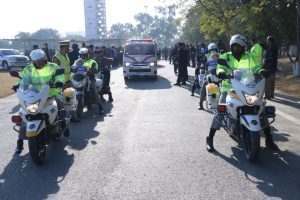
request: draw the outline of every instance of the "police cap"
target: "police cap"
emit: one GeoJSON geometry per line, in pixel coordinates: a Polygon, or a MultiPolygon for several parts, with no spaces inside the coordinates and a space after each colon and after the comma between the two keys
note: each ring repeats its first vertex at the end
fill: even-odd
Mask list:
{"type": "Polygon", "coordinates": [[[64,41],[60,41],[59,44],[61,46],[69,46],[70,44],[70,40],[62,40],[64,41]]]}

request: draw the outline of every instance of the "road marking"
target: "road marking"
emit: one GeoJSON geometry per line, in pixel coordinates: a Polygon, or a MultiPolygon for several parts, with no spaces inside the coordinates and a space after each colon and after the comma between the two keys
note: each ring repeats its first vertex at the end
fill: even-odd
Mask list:
{"type": "Polygon", "coordinates": [[[279,110],[276,110],[277,113],[288,120],[293,122],[299,125],[300,125],[300,121],[293,117],[279,110]]]}

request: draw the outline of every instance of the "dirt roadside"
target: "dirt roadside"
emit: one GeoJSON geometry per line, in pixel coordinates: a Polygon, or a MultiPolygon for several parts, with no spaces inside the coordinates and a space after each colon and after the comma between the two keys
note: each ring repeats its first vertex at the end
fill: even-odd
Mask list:
{"type": "Polygon", "coordinates": [[[293,74],[293,69],[292,64],[288,58],[278,59],[278,72],[276,75],[276,85],[275,83],[276,90],[278,90],[288,95],[294,96],[299,98],[300,96],[300,77],[294,77],[293,74]]]}
{"type": "Polygon", "coordinates": [[[11,75],[7,72],[0,72],[0,98],[2,98],[10,95],[14,93],[15,92],[11,89],[13,85],[15,85],[17,81],[17,79],[10,76],[11,75]]]}

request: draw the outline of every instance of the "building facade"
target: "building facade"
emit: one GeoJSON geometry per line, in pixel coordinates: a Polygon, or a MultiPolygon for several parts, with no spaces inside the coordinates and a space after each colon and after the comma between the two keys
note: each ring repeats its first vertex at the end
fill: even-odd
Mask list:
{"type": "Polygon", "coordinates": [[[107,37],[106,16],[106,1],[104,0],[84,0],[84,4],[85,22],[85,33],[86,39],[106,39],[107,37]]]}

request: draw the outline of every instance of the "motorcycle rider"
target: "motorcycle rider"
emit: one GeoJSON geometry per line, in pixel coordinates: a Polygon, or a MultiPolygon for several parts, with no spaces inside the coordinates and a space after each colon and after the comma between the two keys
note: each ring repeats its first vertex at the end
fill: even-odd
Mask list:
{"type": "Polygon", "coordinates": [[[97,91],[96,84],[96,79],[95,74],[97,74],[98,70],[98,65],[96,61],[90,58],[89,57],[89,50],[86,48],[84,47],[79,50],[79,52],[80,58],[84,60],[84,65],[87,69],[89,71],[88,75],[91,81],[90,88],[94,98],[96,101],[98,105],[99,110],[99,114],[102,115],[104,114],[103,107],[102,108],[100,97],[97,91]]]}
{"type": "MultiPolygon", "coordinates": [[[[215,43],[210,43],[208,46],[208,54],[206,55],[207,59],[207,61],[205,67],[207,72],[211,74],[216,75],[217,61],[217,60],[219,57],[217,44],[215,43]]],[[[200,90],[200,100],[198,108],[198,110],[203,110],[203,102],[206,96],[206,87],[208,83],[208,80],[206,79],[203,84],[200,90]]]]}
{"type": "MultiPolygon", "coordinates": [[[[30,56],[32,63],[23,69],[21,76],[22,78],[20,81],[20,88],[25,88],[32,85],[38,89],[44,87],[42,86],[47,85],[53,81],[57,88],[50,88],[49,97],[53,97],[57,104],[58,110],[58,117],[63,120],[64,126],[66,126],[65,121],[64,101],[59,88],[63,86],[64,82],[64,75],[59,75],[55,76],[53,80],[53,74],[55,74],[56,70],[61,68],[54,63],[47,62],[47,58],[45,53],[42,49],[38,49],[31,51],[30,56]]],[[[23,149],[23,141],[22,136],[26,130],[26,126],[25,129],[21,126],[19,135],[17,143],[17,147],[15,153],[20,154],[23,149]]],[[[70,134],[68,127],[64,134],[65,137],[68,137],[70,134]]]]}
{"type": "MultiPolygon", "coordinates": [[[[246,38],[239,34],[235,34],[237,35],[232,36],[230,41],[230,45],[231,51],[224,54],[220,55],[220,58],[226,60],[232,70],[241,68],[245,68],[245,67],[254,69],[257,73],[261,74],[265,77],[268,76],[268,72],[261,67],[259,63],[252,57],[252,54],[245,51],[246,45],[246,38]]],[[[223,80],[222,83],[220,100],[218,101],[221,103],[226,103],[226,97],[231,88],[231,84],[228,80],[224,80],[231,71],[225,66],[218,64],[216,72],[219,78],[223,80]]],[[[222,116],[216,115],[213,119],[210,130],[209,135],[206,139],[206,147],[209,152],[214,151],[213,140],[216,131],[220,129],[220,125],[218,121],[222,121],[222,116]]],[[[274,142],[271,133],[271,131],[268,120],[269,119],[265,118],[265,122],[268,126],[264,129],[265,137],[266,135],[265,145],[269,148],[276,150],[278,150],[278,146],[274,142]]]]}
{"type": "Polygon", "coordinates": [[[112,93],[109,85],[110,79],[110,70],[109,59],[106,57],[104,57],[104,50],[102,49],[97,48],[94,52],[94,59],[97,63],[99,68],[99,72],[101,72],[102,73],[104,77],[103,78],[103,86],[101,90],[101,97],[102,99],[104,94],[108,94],[109,98],[109,101],[113,101],[112,93]]]}

